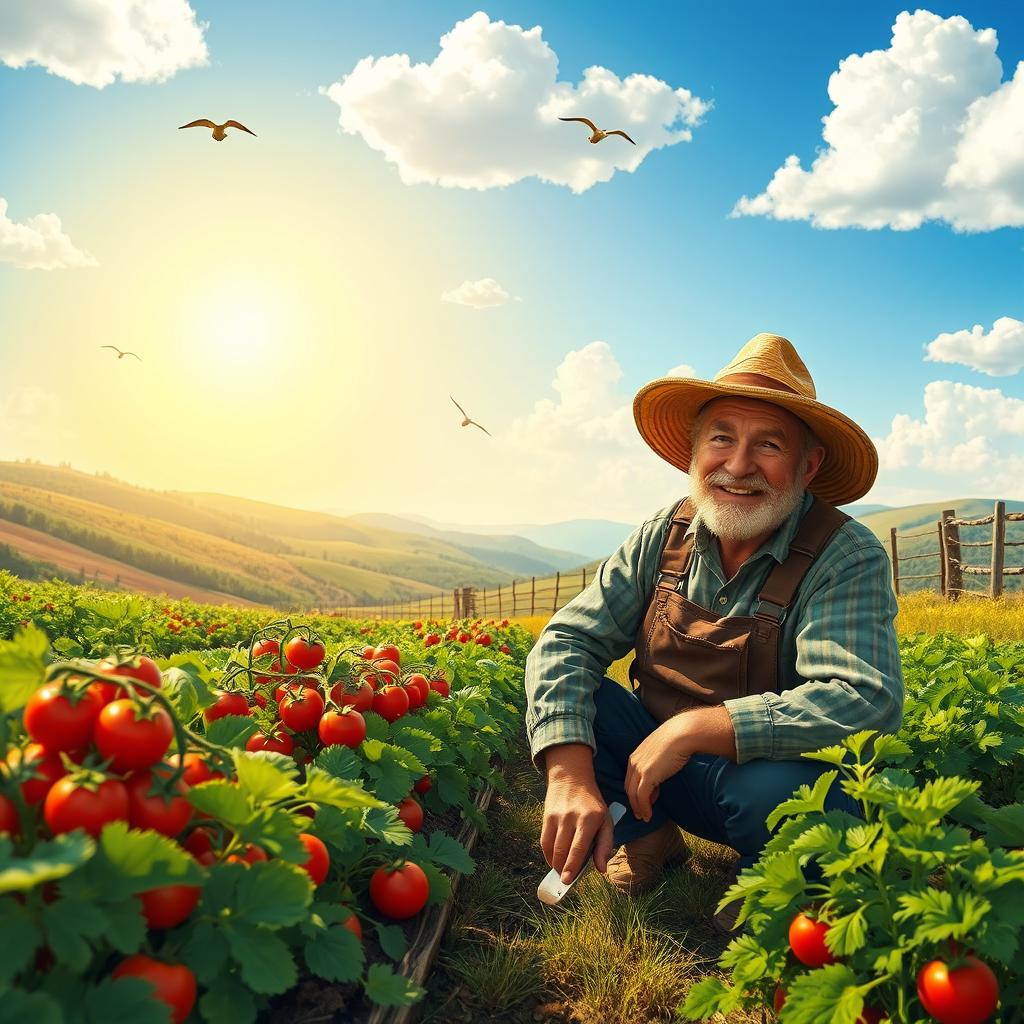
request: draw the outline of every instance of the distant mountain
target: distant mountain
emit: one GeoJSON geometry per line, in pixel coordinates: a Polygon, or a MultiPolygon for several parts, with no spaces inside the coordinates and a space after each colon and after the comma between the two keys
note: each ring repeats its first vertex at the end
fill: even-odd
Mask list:
{"type": "Polygon", "coordinates": [[[844,512],[854,518],[861,519],[865,516],[876,512],[885,511],[891,508],[891,506],[876,504],[862,504],[854,503],[838,507],[844,512]]]}
{"type": "MultiPolygon", "coordinates": [[[[543,547],[581,553],[588,559],[604,559],[621,544],[637,525],[599,519],[579,519],[546,524],[510,524],[498,525],[445,523],[415,514],[403,514],[397,517],[405,523],[404,528],[411,529],[413,524],[428,526],[441,533],[458,532],[489,535],[516,536],[527,539],[543,547]]],[[[370,522],[378,522],[379,513],[366,513],[350,517],[354,519],[366,516],[370,522]]],[[[579,558],[572,566],[581,564],[579,558]]],[[[379,520],[381,526],[385,521],[379,520]]]]}

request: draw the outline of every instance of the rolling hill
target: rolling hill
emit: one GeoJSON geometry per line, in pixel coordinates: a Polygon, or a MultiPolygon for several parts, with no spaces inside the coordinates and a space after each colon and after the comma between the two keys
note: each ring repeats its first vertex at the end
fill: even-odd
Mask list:
{"type": "Polygon", "coordinates": [[[146,592],[179,594],[190,589],[206,601],[235,599],[285,608],[326,607],[429,596],[460,585],[496,586],[527,575],[544,575],[588,561],[584,556],[546,548],[518,537],[498,538],[463,534],[449,537],[375,526],[353,519],[217,494],[145,490],[113,478],[30,462],[0,462],[0,524],[5,542],[22,557],[110,585],[131,583],[146,592]]]}

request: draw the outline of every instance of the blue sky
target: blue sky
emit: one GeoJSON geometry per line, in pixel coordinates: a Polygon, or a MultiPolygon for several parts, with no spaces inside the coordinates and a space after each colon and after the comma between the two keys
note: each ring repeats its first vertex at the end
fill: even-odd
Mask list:
{"type": "MultiPolygon", "coordinates": [[[[892,504],[967,496],[1022,497],[1024,318],[1024,139],[1019,129],[1024,92],[1009,85],[1024,52],[1024,12],[1014,4],[929,4],[933,33],[920,21],[909,36],[917,93],[888,112],[893,152],[906,142],[907,111],[924,107],[927,132],[964,135],[964,115],[942,90],[942,73],[982,82],[967,99],[999,99],[965,157],[969,188],[934,200],[948,213],[907,230],[857,226],[872,211],[871,187],[853,188],[843,227],[813,226],[837,202],[835,181],[790,198],[805,209],[789,220],[763,214],[729,217],[741,196],[758,197],[792,153],[806,171],[826,148],[821,120],[835,111],[828,80],[851,55],[889,51],[901,4],[601,4],[249,3],[164,0],[154,6],[197,25],[165,81],[124,81],[127,57],[114,54],[110,84],[71,81],[47,41],[55,25],[0,16],[0,130],[6,140],[0,196],[8,205],[0,239],[2,457],[65,460],[149,486],[222,491],[317,508],[417,511],[448,521],[528,522],[587,516],[637,521],[685,490],[686,481],[637,441],[627,407],[637,387],[679,365],[710,378],[750,336],[765,329],[791,337],[814,375],[820,398],[852,416],[879,442],[883,467],[869,500],[892,504]],[[539,27],[563,90],[579,87],[588,66],[605,68],[616,89],[633,73],[710,103],[683,141],[665,145],[655,109],[628,123],[644,154],[638,166],[574,188],[534,174],[570,168],[569,145],[608,161],[632,149],[616,137],[589,148],[582,125],[563,125],[556,163],[546,164],[550,135],[523,137],[524,159],[503,155],[512,184],[465,187],[503,140],[487,132],[508,101],[425,74],[439,90],[428,104],[367,77],[369,92],[340,88],[362,59],[407,54],[411,64],[433,64],[441,37],[480,10],[492,26],[539,27]],[[239,293],[250,320],[221,316],[222,334],[206,339],[181,310],[215,277],[239,293]],[[38,214],[56,214],[64,237],[47,267],[33,266],[25,225],[38,214]],[[258,133],[215,144],[175,127],[198,117],[238,118],[258,133]],[[94,422],[88,394],[117,394],[134,431],[94,422]],[[254,407],[253,394],[279,373],[300,409],[254,407]],[[141,367],[93,358],[105,341],[147,349],[141,367]],[[495,304],[474,309],[458,286],[494,279],[495,304]],[[495,435],[458,430],[449,390],[495,435]],[[980,30],[995,30],[1001,77],[975,51],[980,30]],[[418,173],[418,184],[383,155],[375,131],[418,173]],[[946,361],[925,360],[925,348],[945,334],[946,361]],[[295,467],[294,475],[261,471],[268,464],[295,467]],[[436,180],[450,172],[463,184],[446,188],[436,180]]],[[[911,147],[897,175],[854,110],[845,125],[847,168],[874,152],[878,194],[914,215],[933,146],[911,147]]],[[[82,53],[103,51],[102,28],[65,21],[85,76],[82,53]]],[[[608,107],[633,116],[627,97],[608,107]]],[[[157,59],[140,42],[138,60],[157,59]]]]}

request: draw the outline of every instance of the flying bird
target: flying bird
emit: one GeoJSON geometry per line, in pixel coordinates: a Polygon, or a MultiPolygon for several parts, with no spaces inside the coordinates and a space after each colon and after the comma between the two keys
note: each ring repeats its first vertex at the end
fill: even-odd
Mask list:
{"type": "Polygon", "coordinates": [[[179,130],[183,128],[189,128],[198,126],[207,127],[212,129],[212,138],[217,141],[223,141],[226,137],[226,129],[230,127],[237,128],[255,136],[255,133],[250,130],[236,120],[228,120],[224,124],[218,125],[208,119],[199,119],[182,126],[179,126],[179,130]]]}
{"type": "Polygon", "coordinates": [[[559,117],[559,120],[566,121],[574,121],[583,123],[591,129],[593,134],[590,136],[588,141],[592,144],[596,144],[611,135],[617,135],[621,136],[634,145],[636,144],[625,131],[619,130],[604,131],[598,128],[590,119],[583,117],[559,117]]]}
{"type": "Polygon", "coordinates": [[[452,401],[462,414],[464,417],[461,424],[464,427],[470,425],[476,426],[489,436],[493,436],[485,428],[474,420],[471,419],[465,411],[454,398],[455,397],[450,396],[452,401]]]}
{"type": "Polygon", "coordinates": [[[128,355],[132,356],[141,361],[141,358],[134,352],[126,350],[121,350],[115,346],[111,345],[104,345],[99,347],[115,350],[118,354],[118,359],[122,359],[124,356],[128,355]]]}

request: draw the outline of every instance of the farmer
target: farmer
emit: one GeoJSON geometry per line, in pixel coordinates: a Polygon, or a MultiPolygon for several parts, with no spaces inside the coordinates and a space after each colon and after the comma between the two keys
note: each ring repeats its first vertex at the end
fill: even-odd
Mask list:
{"type": "MultiPolygon", "coordinates": [[[[654,884],[666,866],[689,855],[678,828],[737,850],[736,872],[754,863],[769,837],[765,817],[802,783],[812,784],[827,765],[799,757],[861,729],[896,732],[902,721],[903,683],[893,620],[897,611],[885,549],[868,529],[835,508],[867,493],[877,472],[877,453],[867,433],[842,414],[817,400],[812,377],[788,339],[763,333],[753,338],[711,382],[687,378],[661,378],[641,388],[633,403],[639,433],[659,456],[689,475],[690,496],[649,518],[603,563],[591,584],[548,622],[526,663],[527,726],[534,762],[547,773],[547,793],[540,842],[546,861],[568,881],[575,877],[596,838],[594,863],[616,889],[636,893],[654,884]],[[605,677],[609,665],[633,649],[632,691],[605,677]],[[614,829],[606,808],[611,800],[625,804],[628,812],[614,829]]],[[[718,931],[732,929],[740,905],[734,903],[713,918],[718,931]]],[[[833,784],[825,807],[855,810],[854,803],[833,784]]]]}

